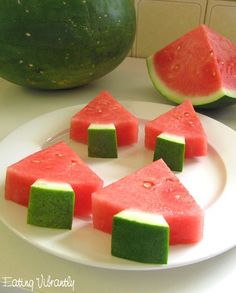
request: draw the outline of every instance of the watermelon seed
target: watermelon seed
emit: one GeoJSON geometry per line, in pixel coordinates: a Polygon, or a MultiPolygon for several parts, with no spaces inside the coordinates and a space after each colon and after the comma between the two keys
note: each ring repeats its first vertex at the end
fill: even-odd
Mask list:
{"type": "Polygon", "coordinates": [[[105,100],[104,100],[99,103],[102,105],[108,106],[110,104],[105,100]]]}
{"type": "Polygon", "coordinates": [[[180,199],[180,195],[178,194],[176,195],[175,196],[176,199],[180,199]]]}
{"type": "Polygon", "coordinates": [[[74,165],[78,164],[77,163],[77,161],[75,160],[71,160],[71,164],[74,165]]]}
{"type": "Polygon", "coordinates": [[[170,193],[173,192],[174,189],[171,187],[167,187],[166,190],[166,192],[170,193]]]}
{"type": "Polygon", "coordinates": [[[63,154],[59,153],[54,154],[59,157],[63,157],[63,154]]]}
{"type": "Polygon", "coordinates": [[[212,73],[213,78],[214,77],[216,76],[216,72],[214,70],[212,73]]]}
{"type": "Polygon", "coordinates": [[[33,160],[30,162],[35,163],[40,163],[42,161],[38,160],[33,160]]]}
{"type": "Polygon", "coordinates": [[[194,122],[192,121],[188,121],[188,123],[192,128],[194,126],[194,122]]]}
{"type": "Polygon", "coordinates": [[[166,178],[166,180],[164,181],[169,182],[174,182],[176,181],[172,178],[166,178]]]}
{"type": "Polygon", "coordinates": [[[176,70],[178,70],[180,66],[179,65],[178,63],[175,67],[176,70]]]}
{"type": "Polygon", "coordinates": [[[173,70],[178,70],[180,66],[181,65],[177,64],[173,66],[172,69],[173,70]]]}
{"type": "Polygon", "coordinates": [[[214,54],[213,50],[210,50],[210,55],[213,56],[214,54]]]}
{"type": "Polygon", "coordinates": [[[180,50],[181,48],[180,44],[178,47],[177,45],[177,50],[180,50]]]}
{"type": "Polygon", "coordinates": [[[184,115],[185,117],[189,117],[190,115],[190,113],[189,112],[185,112],[184,115]]]}
{"type": "Polygon", "coordinates": [[[174,117],[178,120],[181,120],[182,119],[181,115],[177,115],[174,117]]]}
{"type": "Polygon", "coordinates": [[[153,182],[149,181],[144,181],[143,184],[144,187],[148,189],[152,187],[154,184],[153,182]]]}

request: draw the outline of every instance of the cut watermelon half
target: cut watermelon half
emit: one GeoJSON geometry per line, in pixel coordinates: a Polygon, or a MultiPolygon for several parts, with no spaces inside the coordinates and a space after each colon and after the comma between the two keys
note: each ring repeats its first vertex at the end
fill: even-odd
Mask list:
{"type": "Polygon", "coordinates": [[[156,89],[165,97],[179,104],[189,98],[194,106],[214,107],[234,102],[236,98],[236,46],[228,39],[214,31],[205,25],[201,25],[173,42],[151,56],[147,58],[147,65],[150,77],[156,89]]]}
{"type": "Polygon", "coordinates": [[[170,227],[170,244],[182,244],[193,243],[201,240],[203,233],[204,212],[194,199],[171,170],[167,166],[162,159],[160,159],[133,173],[99,190],[92,195],[92,210],[94,227],[105,232],[112,233],[112,220],[114,215],[125,209],[137,209],[146,212],[155,213],[163,215],[170,227]]]}
{"type": "Polygon", "coordinates": [[[63,142],[60,142],[51,146],[41,150],[8,167],[7,170],[5,188],[5,198],[13,201],[24,206],[28,206],[30,190],[31,185],[37,180],[41,179],[53,182],[69,183],[75,192],[75,215],[86,217],[91,214],[91,193],[102,187],[103,181],[89,168],[67,144],[63,142]]]}
{"type": "Polygon", "coordinates": [[[185,139],[185,157],[205,156],[207,153],[207,137],[201,122],[190,101],[186,99],[186,101],[159,116],[155,120],[149,121],[145,124],[145,146],[153,151],[155,149],[156,139],[159,134],[163,133],[167,133],[179,136],[183,136],[185,139]]]}
{"type": "Polygon", "coordinates": [[[117,142],[118,146],[123,146],[133,144],[137,142],[138,138],[138,119],[127,110],[113,97],[106,91],[103,91],[91,101],[81,110],[72,117],[70,129],[70,137],[74,140],[83,143],[88,144],[88,129],[89,125],[93,123],[98,124],[108,124],[113,123],[116,128],[117,138],[117,142]]]}

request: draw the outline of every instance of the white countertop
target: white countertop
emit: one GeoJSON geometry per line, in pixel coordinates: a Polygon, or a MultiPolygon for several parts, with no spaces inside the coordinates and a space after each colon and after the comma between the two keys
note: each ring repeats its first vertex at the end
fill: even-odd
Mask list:
{"type": "MultiPolygon", "coordinates": [[[[236,247],[214,258],[196,264],[168,270],[149,271],[141,272],[107,270],[84,266],[61,259],[47,253],[33,246],[10,231],[0,222],[0,281],[7,277],[15,279],[30,280],[48,276],[62,280],[69,276],[75,281],[75,292],[82,293],[126,293],[150,293],[163,292],[167,293],[224,292],[236,292],[236,247]]],[[[68,106],[84,103],[93,98],[100,90],[105,89],[109,91],[119,100],[142,100],[169,104],[170,103],[155,92],[148,76],[144,59],[127,58],[120,66],[111,73],[90,85],[77,89],[61,91],[36,91],[23,88],[0,79],[0,140],[13,130],[22,124],[44,113],[68,106]]],[[[236,130],[236,105],[222,109],[211,111],[203,112],[236,130]]],[[[37,292],[73,292],[71,288],[42,287],[44,288],[37,288],[37,292]]],[[[0,286],[0,292],[12,292],[13,288],[4,288],[0,286]]]]}

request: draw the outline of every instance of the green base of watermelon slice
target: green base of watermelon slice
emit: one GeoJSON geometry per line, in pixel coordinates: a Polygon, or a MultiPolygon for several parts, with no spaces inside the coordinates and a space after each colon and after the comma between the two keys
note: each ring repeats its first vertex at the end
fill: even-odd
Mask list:
{"type": "Polygon", "coordinates": [[[215,108],[232,104],[236,102],[236,45],[229,40],[208,28],[207,26],[201,25],[154,54],[147,58],[147,66],[149,74],[154,86],[163,96],[176,103],[179,104],[186,100],[190,100],[195,107],[208,108],[215,108]]]}

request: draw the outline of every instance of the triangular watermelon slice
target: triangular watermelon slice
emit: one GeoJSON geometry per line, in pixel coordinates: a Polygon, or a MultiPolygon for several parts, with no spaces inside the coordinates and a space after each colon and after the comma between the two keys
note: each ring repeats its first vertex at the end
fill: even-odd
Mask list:
{"type": "Polygon", "coordinates": [[[106,91],[103,91],[91,101],[81,110],[72,117],[70,131],[70,136],[73,140],[87,144],[88,142],[88,128],[91,123],[102,124],[108,124],[113,123],[116,128],[117,138],[117,142],[118,146],[130,145],[136,143],[138,139],[138,119],[133,115],[126,109],[113,97],[106,91]]]}
{"type": "Polygon", "coordinates": [[[92,200],[92,210],[94,227],[105,232],[112,233],[112,222],[113,216],[122,210],[129,209],[136,209],[148,212],[162,214],[170,226],[170,244],[183,244],[196,242],[202,240],[203,231],[204,213],[202,209],[196,202],[179,180],[163,161],[160,159],[141,169],[132,174],[125,177],[93,193],[92,200]]]}
{"type": "Polygon", "coordinates": [[[156,141],[156,137],[160,134],[164,132],[176,135],[185,137],[185,157],[203,156],[207,154],[207,137],[201,122],[190,101],[187,100],[181,104],[175,107],[153,120],[146,123],[145,128],[145,146],[150,149],[154,151],[156,141]]]}
{"type": "Polygon", "coordinates": [[[8,167],[6,176],[5,193],[5,198],[26,206],[28,206],[30,187],[37,179],[42,179],[54,182],[63,182],[71,185],[75,193],[75,214],[79,216],[86,217],[90,215],[91,211],[91,193],[102,187],[103,181],[89,168],[67,144],[63,142],[60,142],[39,151],[31,155],[8,167]]]}
{"type": "Polygon", "coordinates": [[[179,104],[185,100],[190,99],[193,105],[200,106],[211,107],[226,104],[230,102],[235,102],[236,96],[236,46],[228,39],[214,31],[205,25],[201,25],[168,45],[151,56],[147,60],[147,64],[150,77],[156,89],[162,93],[162,95],[179,104]]]}

